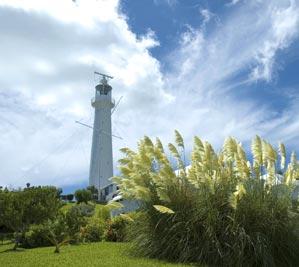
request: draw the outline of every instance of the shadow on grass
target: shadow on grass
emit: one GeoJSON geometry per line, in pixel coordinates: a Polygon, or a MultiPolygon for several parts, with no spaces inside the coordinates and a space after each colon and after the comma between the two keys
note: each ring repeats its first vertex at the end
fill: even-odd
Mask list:
{"type": "Polygon", "coordinates": [[[7,241],[5,242],[0,243],[0,247],[3,246],[9,245],[14,243],[10,241],[7,241]]]}
{"type": "Polygon", "coordinates": [[[14,253],[23,252],[26,250],[22,248],[12,249],[14,248],[10,248],[2,251],[0,251],[0,253],[10,253],[8,252],[14,253]]]}

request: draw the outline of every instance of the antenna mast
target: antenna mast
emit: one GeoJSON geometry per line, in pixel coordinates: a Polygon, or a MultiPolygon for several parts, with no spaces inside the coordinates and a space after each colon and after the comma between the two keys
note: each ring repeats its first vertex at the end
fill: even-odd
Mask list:
{"type": "Polygon", "coordinates": [[[94,71],[94,74],[98,75],[102,77],[102,79],[100,80],[102,84],[107,84],[108,80],[109,79],[113,79],[113,77],[109,75],[97,72],[98,71],[94,71]]]}

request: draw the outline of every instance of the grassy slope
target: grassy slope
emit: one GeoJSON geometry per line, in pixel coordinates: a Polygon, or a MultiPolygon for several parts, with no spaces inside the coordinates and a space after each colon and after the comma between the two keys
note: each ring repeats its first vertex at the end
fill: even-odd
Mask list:
{"type": "Polygon", "coordinates": [[[157,267],[161,266],[178,267],[188,266],[188,265],[165,263],[160,261],[141,258],[136,258],[126,255],[126,251],[128,251],[129,244],[123,243],[115,243],[104,242],[100,243],[96,243],[68,246],[62,247],[60,254],[53,254],[54,248],[52,247],[32,249],[21,249],[17,252],[9,251],[5,251],[12,247],[12,245],[0,245],[0,266],[2,267],[11,266],[16,267],[20,266],[24,267],[57,266],[79,266],[90,267],[88,266],[118,267],[122,266],[129,267],[157,267]]]}

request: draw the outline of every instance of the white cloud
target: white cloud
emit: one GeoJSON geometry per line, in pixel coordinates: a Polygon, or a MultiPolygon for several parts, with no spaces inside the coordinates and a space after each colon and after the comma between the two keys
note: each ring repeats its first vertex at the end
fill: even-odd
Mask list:
{"type": "Polygon", "coordinates": [[[203,23],[204,25],[210,21],[213,16],[214,18],[215,14],[214,14],[210,11],[207,9],[200,9],[200,13],[203,18],[203,23]]]}
{"type": "Polygon", "coordinates": [[[115,12],[118,5],[118,0],[101,0],[100,4],[93,0],[79,1],[60,1],[54,4],[53,1],[37,0],[1,0],[1,6],[13,7],[14,8],[21,9],[27,12],[34,12],[41,15],[48,15],[62,22],[69,23],[74,23],[79,24],[82,26],[91,27],[95,27],[97,21],[104,22],[108,22],[114,20],[118,18],[118,14],[119,13],[115,12]]]}
{"type": "Polygon", "coordinates": [[[298,36],[299,22],[299,9],[295,1],[281,1],[282,5],[269,5],[266,10],[267,10],[267,14],[265,15],[269,21],[269,25],[271,34],[261,45],[257,52],[256,59],[258,64],[253,68],[251,78],[254,80],[263,79],[267,81],[271,81],[273,70],[275,67],[275,57],[278,51],[288,47],[289,43],[292,41],[294,36],[298,36]]]}
{"type": "Polygon", "coordinates": [[[268,2],[245,4],[221,21],[220,25],[215,26],[215,30],[206,37],[200,29],[189,29],[183,36],[182,47],[179,54],[175,52],[174,58],[180,62],[178,72],[183,75],[182,80],[186,79],[185,74],[190,73],[190,69],[197,69],[192,74],[190,79],[197,79],[199,83],[205,82],[204,86],[197,87],[207,89],[206,83],[212,83],[211,86],[215,88],[215,83],[222,82],[237,74],[245,69],[251,68],[251,73],[249,76],[250,81],[263,80],[270,81],[275,70],[275,58],[278,51],[286,48],[293,40],[298,38],[299,20],[299,9],[297,4],[293,1],[268,1],[268,2]],[[206,75],[213,78],[208,81],[199,78],[198,75],[206,77],[206,75]]]}
{"type": "MultiPolygon", "coordinates": [[[[244,142],[257,133],[269,136],[274,140],[283,138],[293,142],[299,128],[296,116],[290,111],[278,116],[266,105],[261,105],[252,99],[242,100],[235,97],[235,89],[252,81],[247,77],[257,80],[262,79],[270,81],[273,74],[277,51],[284,49],[297,37],[298,13],[297,3],[288,1],[247,4],[236,8],[207,34],[203,30],[190,27],[182,36],[180,46],[168,56],[173,70],[162,74],[159,61],[151,56],[149,49],[160,44],[152,31],[140,38],[130,31],[124,16],[118,13],[118,1],[103,0],[99,1],[34,1],[0,0],[0,30],[1,34],[0,53],[0,72],[5,74],[0,81],[0,148],[0,159],[3,167],[0,171],[0,184],[24,185],[28,181],[34,184],[70,185],[87,181],[90,148],[91,130],[73,123],[81,118],[84,123],[92,123],[93,111],[89,104],[94,92],[93,70],[97,70],[116,76],[112,82],[114,98],[124,97],[118,109],[113,115],[113,130],[116,135],[121,135],[124,140],[114,139],[115,161],[119,156],[118,149],[126,145],[136,147],[136,141],[145,134],[159,136],[166,142],[170,141],[174,128],[179,129],[189,143],[193,135],[198,134],[219,146],[225,136],[232,134],[244,142]],[[235,79],[242,72],[247,72],[246,78],[235,79]],[[272,134],[277,128],[282,134],[272,134]]],[[[298,113],[294,103],[291,108],[298,113]]]]}

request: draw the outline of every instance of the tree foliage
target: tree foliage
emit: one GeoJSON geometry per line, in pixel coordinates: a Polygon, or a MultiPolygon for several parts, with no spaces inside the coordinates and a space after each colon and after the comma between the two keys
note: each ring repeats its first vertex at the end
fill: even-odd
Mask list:
{"type": "Polygon", "coordinates": [[[94,205],[82,203],[81,204],[73,206],[69,209],[65,215],[65,220],[66,224],[68,227],[68,231],[69,235],[72,239],[73,242],[78,242],[80,238],[80,231],[81,227],[85,227],[88,222],[88,218],[93,216],[95,208],[94,205]]]}
{"type": "Polygon", "coordinates": [[[0,191],[0,217],[1,223],[14,232],[15,238],[15,250],[30,225],[43,223],[46,220],[55,218],[61,206],[61,202],[59,198],[55,187],[28,187],[22,190],[10,191],[0,191]]]}
{"type": "Polygon", "coordinates": [[[78,205],[79,203],[83,203],[87,204],[89,203],[87,202],[92,200],[92,192],[90,190],[84,189],[80,189],[76,191],[75,192],[75,197],[77,201],[78,205]]]}
{"type": "Polygon", "coordinates": [[[69,243],[72,239],[67,222],[65,219],[65,214],[63,213],[59,213],[57,217],[53,220],[49,220],[44,224],[45,230],[44,234],[45,238],[49,240],[51,244],[56,247],[55,248],[54,253],[60,253],[60,248],[61,246],[69,243]]]}
{"type": "Polygon", "coordinates": [[[92,200],[96,200],[94,201],[98,200],[98,193],[99,193],[97,188],[96,187],[92,185],[93,186],[88,186],[87,189],[88,190],[91,192],[92,196],[92,200]]]}

